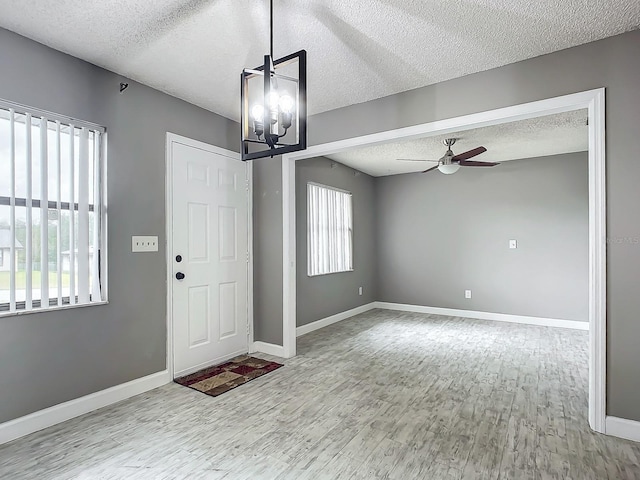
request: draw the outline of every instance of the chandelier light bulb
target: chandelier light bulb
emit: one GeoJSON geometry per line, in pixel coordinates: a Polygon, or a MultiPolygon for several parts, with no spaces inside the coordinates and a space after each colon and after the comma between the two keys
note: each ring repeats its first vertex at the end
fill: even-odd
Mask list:
{"type": "Polygon", "coordinates": [[[269,108],[272,110],[277,110],[278,105],[280,100],[279,94],[275,91],[271,91],[268,95],[267,99],[269,108]]]}
{"type": "Polygon", "coordinates": [[[294,103],[293,99],[288,95],[284,94],[286,95],[281,96],[279,101],[279,105],[282,112],[285,113],[290,113],[293,111],[294,103]]]}
{"type": "Polygon", "coordinates": [[[252,116],[255,121],[262,122],[264,118],[264,109],[263,105],[259,104],[257,104],[253,106],[251,113],[252,116]]]}

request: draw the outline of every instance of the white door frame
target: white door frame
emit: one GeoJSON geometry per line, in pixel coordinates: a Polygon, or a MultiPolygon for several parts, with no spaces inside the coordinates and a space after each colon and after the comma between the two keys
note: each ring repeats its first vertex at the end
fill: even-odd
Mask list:
{"type": "MultiPolygon", "coordinates": [[[[239,153],[228,150],[169,132],[167,132],[166,138],[165,211],[165,220],[167,284],[167,353],[166,357],[167,369],[172,381],[174,377],[173,324],[173,282],[172,233],[173,213],[172,209],[173,201],[172,169],[173,165],[172,144],[176,143],[197,148],[228,157],[234,160],[241,161],[241,157],[239,153]]],[[[246,181],[247,189],[248,247],[247,296],[247,324],[248,328],[247,349],[251,350],[254,335],[253,320],[253,217],[252,210],[253,186],[252,163],[247,161],[247,177],[246,181]]]]}
{"type": "Polygon", "coordinates": [[[303,151],[284,155],[282,159],[283,223],[283,343],[285,358],[296,356],[296,234],[295,211],[295,161],[331,154],[351,148],[387,143],[394,140],[439,135],[534,118],[547,115],[583,109],[588,109],[589,127],[589,323],[590,338],[589,363],[589,423],[592,429],[605,434],[606,402],[606,200],[605,167],[605,88],[592,90],[433,122],[312,146],[303,151]]]}

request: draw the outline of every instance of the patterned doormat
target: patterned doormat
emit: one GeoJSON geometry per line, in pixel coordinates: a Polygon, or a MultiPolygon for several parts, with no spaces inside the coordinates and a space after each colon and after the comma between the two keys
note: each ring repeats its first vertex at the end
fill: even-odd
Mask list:
{"type": "Polygon", "coordinates": [[[201,392],[214,397],[222,394],[252,380],[279,368],[284,365],[244,355],[235,358],[228,362],[217,366],[209,367],[189,375],[175,379],[174,382],[201,392]]]}

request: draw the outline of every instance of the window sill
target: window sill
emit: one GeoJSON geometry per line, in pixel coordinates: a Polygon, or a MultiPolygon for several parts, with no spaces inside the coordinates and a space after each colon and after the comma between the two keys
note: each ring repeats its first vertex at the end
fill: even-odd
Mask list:
{"type": "Polygon", "coordinates": [[[18,316],[34,314],[41,314],[66,310],[98,306],[105,305],[109,304],[109,301],[101,301],[99,302],[95,302],[83,304],[68,305],[58,306],[51,306],[45,309],[39,308],[31,310],[21,310],[12,312],[8,311],[0,311],[0,318],[5,317],[18,316]]]}
{"type": "Polygon", "coordinates": [[[307,274],[307,277],[310,278],[314,278],[326,276],[330,275],[334,275],[343,273],[347,273],[354,272],[354,269],[348,269],[350,270],[345,270],[334,272],[324,273],[312,275],[307,274]]]}

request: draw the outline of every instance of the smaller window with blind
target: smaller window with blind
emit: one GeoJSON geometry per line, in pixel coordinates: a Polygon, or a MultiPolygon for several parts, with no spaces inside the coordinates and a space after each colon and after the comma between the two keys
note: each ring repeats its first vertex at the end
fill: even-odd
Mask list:
{"type": "Polygon", "coordinates": [[[104,236],[102,199],[104,193],[101,180],[104,128],[91,124],[0,101],[0,314],[57,308],[70,305],[85,305],[106,300],[101,279],[102,263],[101,252],[104,236]]]}
{"type": "Polygon", "coordinates": [[[352,194],[338,189],[313,183],[307,183],[307,240],[308,276],[315,276],[349,271],[353,271],[353,256],[352,241],[353,235],[352,194]]]}

